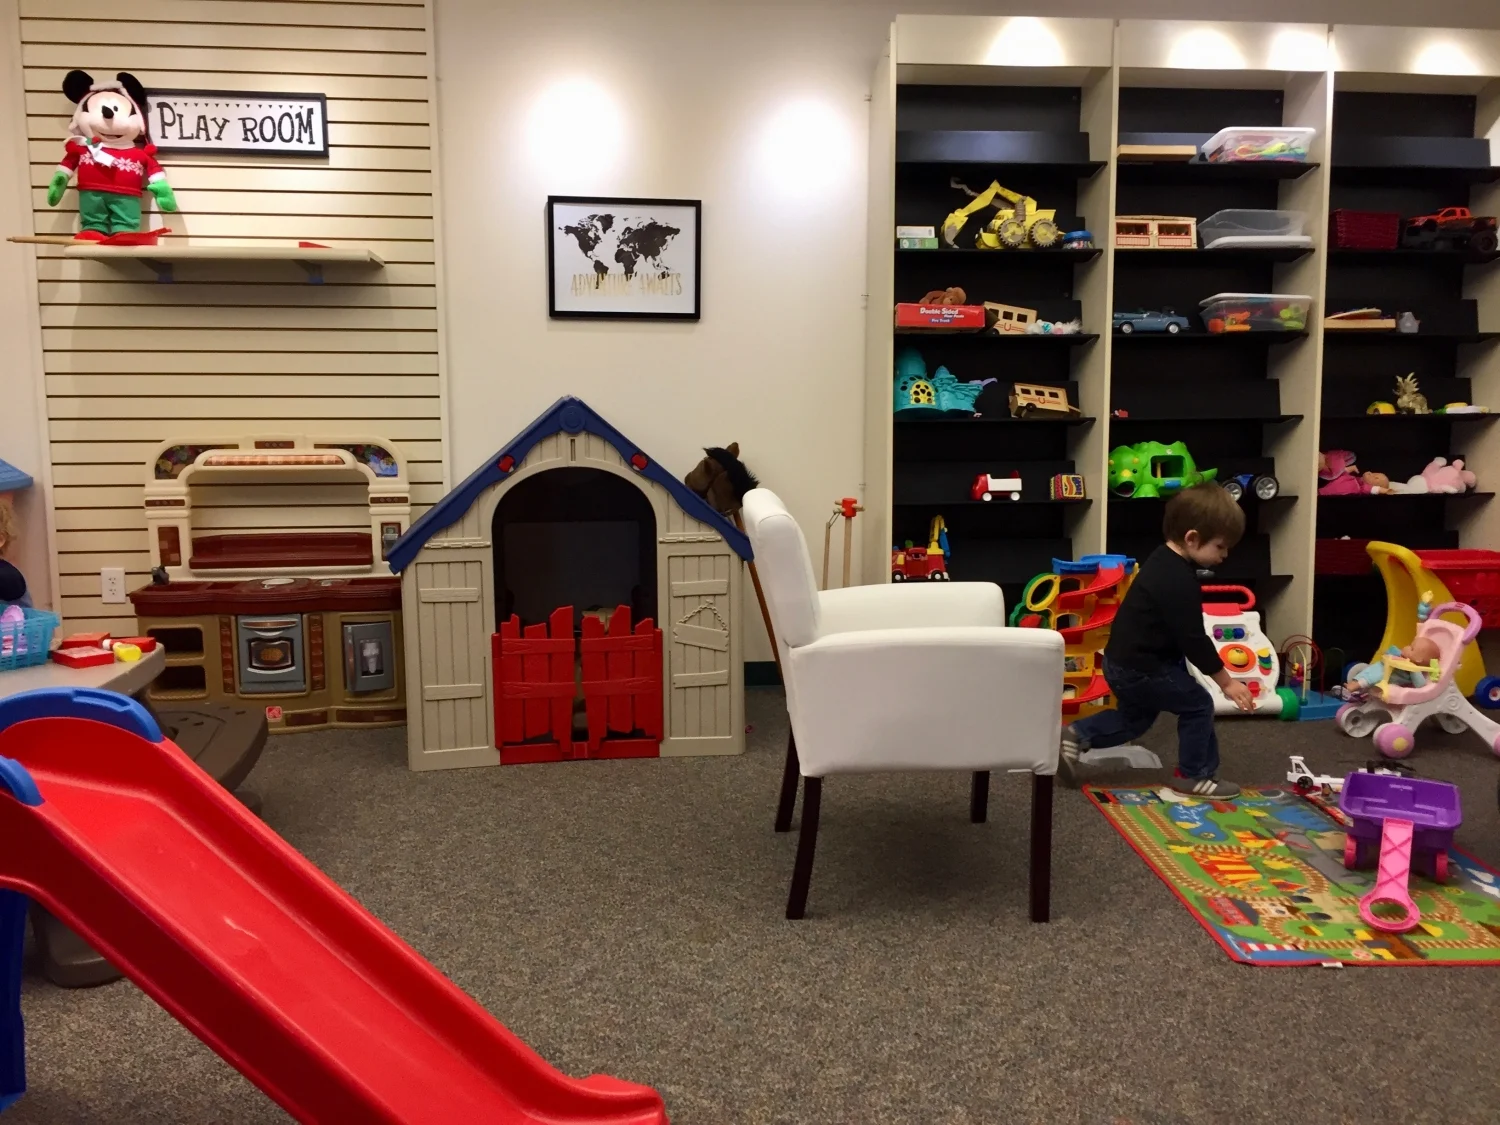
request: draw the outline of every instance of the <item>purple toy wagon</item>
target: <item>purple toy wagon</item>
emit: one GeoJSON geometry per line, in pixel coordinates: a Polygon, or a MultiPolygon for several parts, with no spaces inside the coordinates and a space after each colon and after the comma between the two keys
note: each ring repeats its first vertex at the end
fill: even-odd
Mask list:
{"type": "Polygon", "coordinates": [[[1397,818],[1412,822],[1412,867],[1442,883],[1447,877],[1447,851],[1462,817],[1459,788],[1446,782],[1357,771],[1346,776],[1340,795],[1340,807],[1353,821],[1346,833],[1344,864],[1352,869],[1374,865],[1380,851],[1385,818],[1397,818]]]}

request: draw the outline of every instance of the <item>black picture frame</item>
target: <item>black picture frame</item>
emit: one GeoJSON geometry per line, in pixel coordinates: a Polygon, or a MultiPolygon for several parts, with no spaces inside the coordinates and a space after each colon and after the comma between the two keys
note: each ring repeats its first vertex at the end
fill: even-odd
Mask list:
{"type": "Polygon", "coordinates": [[[694,199],[651,198],[645,197],[559,196],[548,195],[544,212],[547,255],[548,316],[554,319],[697,321],[701,318],[702,201],[694,199]],[[603,303],[594,308],[560,306],[558,299],[558,207],[618,212],[622,210],[649,212],[670,209],[691,214],[692,245],[691,250],[692,276],[683,280],[684,290],[691,293],[690,308],[654,310],[649,308],[631,308],[603,303]]]}

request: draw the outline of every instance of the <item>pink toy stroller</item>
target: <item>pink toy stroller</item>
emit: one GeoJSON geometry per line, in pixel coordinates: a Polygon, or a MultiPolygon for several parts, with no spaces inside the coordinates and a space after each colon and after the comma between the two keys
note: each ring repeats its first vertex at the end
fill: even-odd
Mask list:
{"type": "Polygon", "coordinates": [[[1415,635],[1428,637],[1437,645],[1439,673],[1421,687],[1389,685],[1363,702],[1343,704],[1334,717],[1341,730],[1352,737],[1363,737],[1373,731],[1375,747],[1387,758],[1404,758],[1415,746],[1415,731],[1424,721],[1435,716],[1443,729],[1453,734],[1469,729],[1482,736],[1496,753],[1500,755],[1500,725],[1483,715],[1453,682],[1465,647],[1476,637],[1484,623],[1478,611],[1463,603],[1449,602],[1433,606],[1426,621],[1419,625],[1415,635]],[[1465,627],[1441,619],[1442,613],[1460,612],[1468,619],[1465,627]],[[1380,715],[1388,716],[1389,721],[1380,722],[1380,715]]]}

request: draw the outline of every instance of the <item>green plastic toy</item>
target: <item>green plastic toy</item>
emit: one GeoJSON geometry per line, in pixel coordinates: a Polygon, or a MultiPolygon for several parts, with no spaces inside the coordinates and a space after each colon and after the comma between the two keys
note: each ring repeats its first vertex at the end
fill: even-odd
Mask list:
{"type": "Polygon", "coordinates": [[[1121,497],[1154,498],[1173,495],[1182,489],[1215,479],[1217,469],[1199,470],[1183,442],[1178,441],[1168,445],[1148,440],[1132,446],[1120,446],[1111,451],[1109,458],[1108,486],[1112,492],[1121,497]]]}

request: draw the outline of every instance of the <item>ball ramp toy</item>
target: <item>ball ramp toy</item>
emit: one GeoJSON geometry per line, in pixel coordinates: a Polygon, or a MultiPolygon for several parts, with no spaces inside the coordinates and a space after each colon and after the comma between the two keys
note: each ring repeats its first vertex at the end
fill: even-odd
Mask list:
{"type": "Polygon", "coordinates": [[[602,1075],[576,1081],[558,1072],[191,762],[138,703],[114,693],[62,688],[19,694],[0,701],[0,917],[10,975],[0,1025],[0,1073],[13,1099],[24,1076],[20,1041],[19,956],[26,895],[36,899],[103,953],[124,974],[299,1121],[319,1125],[452,1125],[456,1122],[543,1125],[667,1125],[658,1092],[602,1075]]]}

